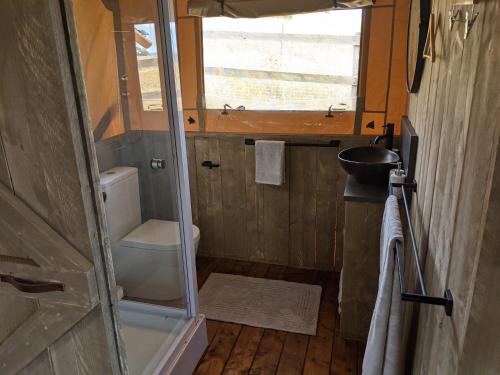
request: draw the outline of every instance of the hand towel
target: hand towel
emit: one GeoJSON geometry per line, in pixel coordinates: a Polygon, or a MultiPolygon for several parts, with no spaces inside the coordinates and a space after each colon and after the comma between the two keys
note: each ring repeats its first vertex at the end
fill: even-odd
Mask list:
{"type": "Polygon", "coordinates": [[[394,195],[390,195],[386,201],[381,232],[380,245],[380,272],[378,293],[369,332],[362,370],[363,375],[402,375],[401,348],[401,296],[398,281],[397,269],[394,258],[394,250],[396,241],[400,242],[401,250],[403,246],[403,235],[397,199],[394,195]]]}
{"type": "Polygon", "coordinates": [[[271,141],[259,140],[255,142],[255,156],[256,170],[255,179],[256,183],[265,184],[276,185],[278,186],[284,184],[285,170],[285,141],[271,141]]]}

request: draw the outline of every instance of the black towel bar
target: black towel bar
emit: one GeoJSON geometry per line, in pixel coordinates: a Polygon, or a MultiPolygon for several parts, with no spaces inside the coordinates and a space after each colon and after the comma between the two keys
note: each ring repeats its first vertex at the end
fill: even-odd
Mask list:
{"type": "Polygon", "coordinates": [[[420,294],[406,292],[404,264],[401,260],[401,245],[399,241],[397,241],[394,249],[394,254],[399,276],[400,291],[402,300],[420,303],[444,306],[445,310],[447,316],[451,316],[453,309],[453,297],[451,292],[449,289],[445,289],[443,297],[428,296],[424,278],[420,262],[418,249],[415,238],[413,226],[411,222],[411,217],[406,189],[409,188],[413,191],[416,191],[416,183],[392,183],[392,187],[400,187],[402,192],[402,197],[405,214],[408,225],[412,247],[416,265],[417,274],[420,290],[420,294]]]}
{"type": "MultiPolygon", "coordinates": [[[[339,147],[340,145],[340,140],[332,140],[328,143],[291,143],[285,142],[285,146],[296,147],[339,147]]],[[[245,145],[255,145],[255,139],[247,138],[245,140],[245,145]]]]}

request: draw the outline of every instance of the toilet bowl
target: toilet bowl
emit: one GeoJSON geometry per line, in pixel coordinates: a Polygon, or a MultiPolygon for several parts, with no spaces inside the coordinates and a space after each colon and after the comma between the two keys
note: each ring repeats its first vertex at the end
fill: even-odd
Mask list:
{"type": "MultiPolygon", "coordinates": [[[[151,219],[130,232],[121,240],[119,245],[112,248],[114,266],[117,283],[123,287],[126,296],[136,298],[150,300],[171,300],[183,297],[184,291],[184,274],[182,270],[183,263],[180,240],[179,223],[175,222],[151,219]]],[[[197,250],[200,234],[198,227],[193,225],[193,237],[194,249],[197,250]]]]}
{"type": "MultiPolygon", "coordinates": [[[[163,301],[178,299],[185,295],[183,264],[179,225],[179,222],[151,219],[141,224],[141,215],[138,176],[137,168],[127,167],[116,167],[101,174],[101,186],[105,197],[104,201],[107,225],[111,243],[113,263],[115,271],[116,284],[122,287],[124,296],[138,299],[163,301]]],[[[193,225],[193,247],[192,251],[196,252],[200,236],[199,228],[193,225]]]]}

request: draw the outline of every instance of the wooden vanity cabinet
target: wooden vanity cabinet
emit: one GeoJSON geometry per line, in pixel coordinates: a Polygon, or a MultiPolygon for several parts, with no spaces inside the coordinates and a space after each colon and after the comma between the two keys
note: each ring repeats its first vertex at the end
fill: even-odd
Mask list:
{"type": "Polygon", "coordinates": [[[380,263],[380,233],[384,207],[387,194],[384,186],[361,185],[349,176],[347,180],[344,196],[345,205],[343,258],[341,298],[340,331],[344,338],[365,341],[367,337],[377,293],[380,263]]]}

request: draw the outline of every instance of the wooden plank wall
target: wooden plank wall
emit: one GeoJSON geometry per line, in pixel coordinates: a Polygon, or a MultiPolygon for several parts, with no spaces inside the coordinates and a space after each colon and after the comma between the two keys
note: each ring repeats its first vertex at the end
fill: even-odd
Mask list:
{"type": "MultiPolygon", "coordinates": [[[[341,265],[343,214],[342,198],[345,182],[345,173],[338,164],[337,157],[340,148],[286,147],[286,183],[279,187],[255,184],[255,163],[254,146],[245,146],[243,135],[196,135],[187,138],[192,205],[193,209],[193,221],[200,227],[201,233],[199,253],[205,255],[279,264],[312,269],[329,270],[333,269],[335,248],[337,264],[341,265]],[[220,164],[220,168],[209,169],[200,166],[205,159],[220,164]]],[[[351,138],[342,138],[341,148],[355,145],[366,144],[366,140],[351,138]]],[[[292,138],[292,142],[326,142],[326,139],[292,138]]]]}
{"type": "Polygon", "coordinates": [[[438,21],[436,43],[437,58],[435,64],[427,63],[419,93],[410,97],[409,117],[420,137],[416,176],[418,191],[414,200],[413,215],[417,236],[425,263],[425,272],[429,293],[440,296],[446,286],[452,290],[454,298],[454,311],[451,319],[445,316],[443,309],[430,306],[420,306],[414,360],[412,365],[414,374],[496,374],[500,372],[500,362],[498,334],[500,327],[498,300],[500,274],[498,244],[500,222],[498,212],[494,215],[492,209],[497,206],[499,164],[497,154],[499,145],[500,85],[497,78],[500,73],[500,3],[496,1],[481,1],[475,8],[480,13],[467,40],[463,40],[464,25],[457,25],[450,33],[446,21],[450,4],[450,0],[435,0],[432,5],[438,21]]]}

